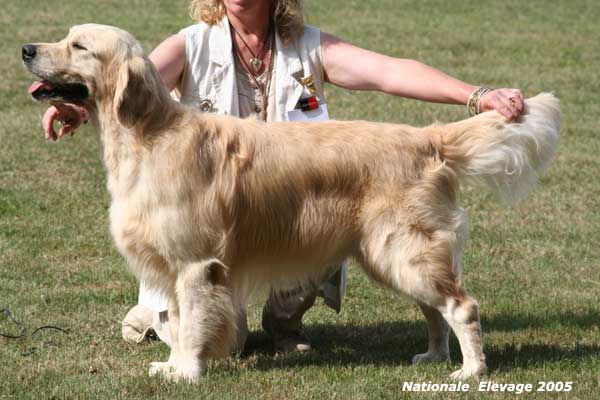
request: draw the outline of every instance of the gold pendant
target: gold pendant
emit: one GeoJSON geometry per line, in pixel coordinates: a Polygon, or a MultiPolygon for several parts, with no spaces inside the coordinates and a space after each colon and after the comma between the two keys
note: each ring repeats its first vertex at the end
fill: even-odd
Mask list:
{"type": "Polygon", "coordinates": [[[261,60],[257,58],[254,58],[250,59],[250,64],[255,73],[256,73],[261,69],[262,65],[263,64],[261,60]]]}

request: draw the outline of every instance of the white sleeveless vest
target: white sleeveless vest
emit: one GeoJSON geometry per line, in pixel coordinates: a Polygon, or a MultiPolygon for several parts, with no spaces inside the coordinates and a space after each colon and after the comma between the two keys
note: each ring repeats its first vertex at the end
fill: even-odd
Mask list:
{"type": "MultiPolygon", "coordinates": [[[[178,93],[181,102],[208,111],[231,115],[239,115],[235,65],[230,32],[230,26],[225,16],[218,24],[212,25],[200,23],[185,28],[179,32],[186,37],[186,62],[178,93]]],[[[324,73],[321,59],[320,30],[306,25],[303,34],[299,39],[291,40],[286,48],[277,34],[275,46],[277,52],[274,81],[275,87],[275,114],[272,121],[288,121],[287,112],[293,110],[303,94],[308,95],[308,91],[300,84],[294,76],[305,76],[312,74],[317,95],[324,104],[323,87],[324,73]]]]}

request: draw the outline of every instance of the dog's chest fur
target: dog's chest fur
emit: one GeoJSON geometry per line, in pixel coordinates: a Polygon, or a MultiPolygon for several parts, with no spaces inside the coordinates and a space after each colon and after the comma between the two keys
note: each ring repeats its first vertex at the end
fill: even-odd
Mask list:
{"type": "Polygon", "coordinates": [[[176,273],[176,269],[187,260],[197,258],[204,249],[202,244],[207,242],[206,238],[200,237],[203,230],[195,226],[198,221],[194,214],[193,198],[185,195],[181,189],[186,184],[177,179],[184,179],[185,174],[179,174],[180,178],[169,177],[169,168],[147,155],[139,159],[131,157],[119,160],[118,170],[109,172],[108,186],[112,196],[112,202],[110,210],[111,233],[120,252],[126,256],[133,271],[137,276],[171,275],[176,273]]]}

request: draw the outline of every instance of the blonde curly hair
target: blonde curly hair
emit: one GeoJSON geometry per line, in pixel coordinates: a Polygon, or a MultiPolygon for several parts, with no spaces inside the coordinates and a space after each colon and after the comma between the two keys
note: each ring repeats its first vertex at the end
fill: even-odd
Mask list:
{"type": "MultiPolygon", "coordinates": [[[[271,6],[271,15],[275,24],[278,33],[284,44],[287,44],[294,35],[301,35],[304,28],[304,23],[303,0],[270,0],[271,6]]],[[[216,24],[225,16],[226,12],[223,0],[192,0],[190,4],[190,15],[193,20],[197,22],[204,22],[210,25],[216,24]]]]}

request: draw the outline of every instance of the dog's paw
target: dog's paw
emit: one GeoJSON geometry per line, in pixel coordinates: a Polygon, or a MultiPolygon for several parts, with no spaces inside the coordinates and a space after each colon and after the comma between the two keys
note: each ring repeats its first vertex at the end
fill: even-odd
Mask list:
{"type": "Polygon", "coordinates": [[[171,362],[153,362],[150,364],[149,375],[153,376],[159,375],[163,378],[169,381],[175,382],[198,383],[202,369],[195,365],[184,366],[184,368],[171,362]]]}
{"type": "Polygon", "coordinates": [[[413,365],[425,363],[435,363],[446,362],[449,360],[449,356],[447,353],[431,352],[426,353],[418,354],[412,358],[412,363],[413,365]]]}
{"type": "Polygon", "coordinates": [[[454,380],[465,380],[470,378],[474,378],[476,379],[486,374],[488,368],[484,365],[479,364],[469,367],[462,366],[464,367],[450,374],[450,378],[454,380]]]}
{"type": "Polygon", "coordinates": [[[163,376],[166,380],[174,382],[183,382],[193,384],[198,383],[200,378],[200,374],[189,371],[176,370],[174,371],[165,373],[163,376]]]}
{"type": "Polygon", "coordinates": [[[150,363],[149,374],[150,376],[161,375],[165,375],[172,372],[176,371],[176,369],[175,365],[169,362],[152,362],[150,363]]]}

